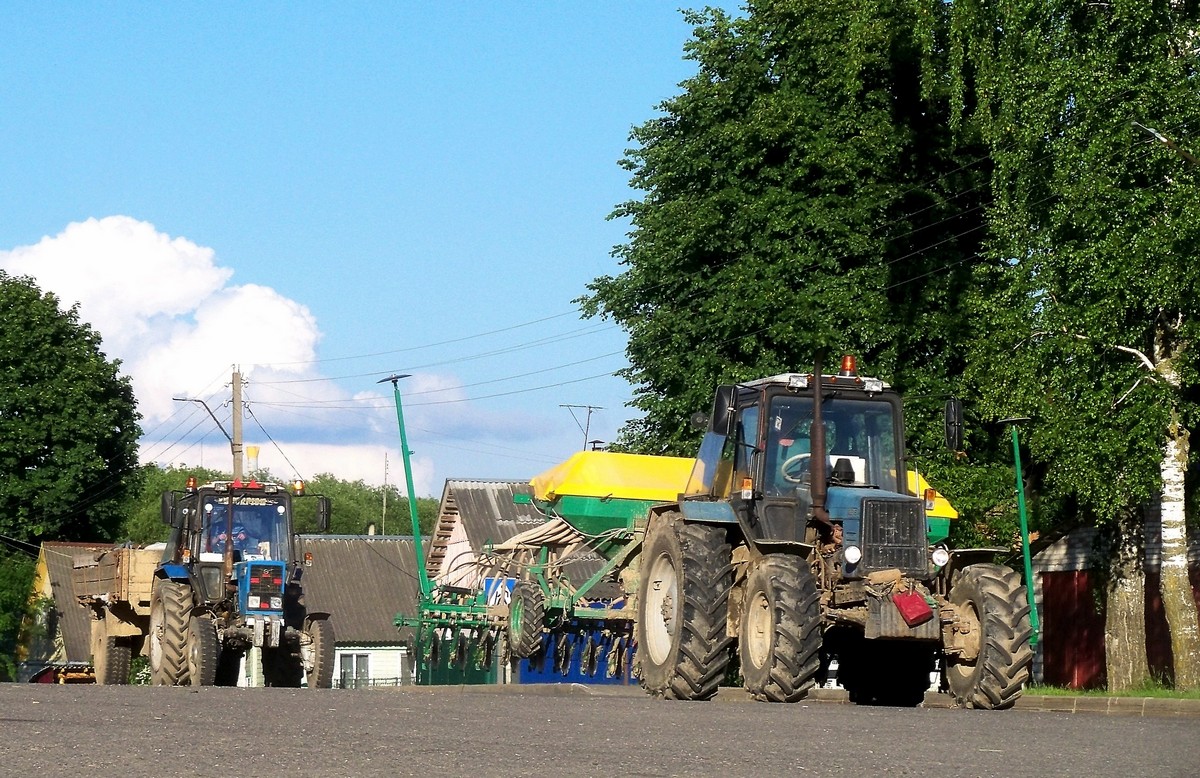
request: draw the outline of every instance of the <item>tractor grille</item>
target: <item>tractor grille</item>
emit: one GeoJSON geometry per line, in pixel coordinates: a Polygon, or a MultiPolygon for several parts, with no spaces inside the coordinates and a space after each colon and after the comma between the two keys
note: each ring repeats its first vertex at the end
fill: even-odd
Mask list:
{"type": "Polygon", "coordinates": [[[864,573],[896,568],[906,575],[923,576],[927,571],[927,548],[925,520],[922,502],[915,500],[877,500],[868,499],[863,501],[862,524],[862,542],[863,558],[859,570],[864,573]]]}
{"type": "Polygon", "coordinates": [[[252,564],[250,568],[248,594],[269,598],[271,595],[280,596],[283,592],[283,566],[252,564]]]}

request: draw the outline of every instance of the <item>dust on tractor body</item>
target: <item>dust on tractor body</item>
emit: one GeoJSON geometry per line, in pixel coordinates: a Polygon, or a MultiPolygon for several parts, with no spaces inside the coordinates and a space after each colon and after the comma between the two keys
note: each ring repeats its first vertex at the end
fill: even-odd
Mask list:
{"type": "MultiPolygon", "coordinates": [[[[259,649],[265,685],[299,687],[307,677],[307,686],[327,688],[332,685],[335,639],[327,614],[306,610],[302,582],[305,565],[296,555],[292,508],[293,496],[285,486],[253,481],[216,482],[199,486],[191,478],[185,491],[162,494],[162,520],[173,529],[153,577],[147,644],[152,682],[157,685],[235,685],[243,658],[252,647],[259,649]]],[[[316,496],[318,524],[323,531],[328,527],[330,503],[327,497],[316,496]]],[[[297,495],[303,495],[303,485],[297,482],[297,495]]]]}

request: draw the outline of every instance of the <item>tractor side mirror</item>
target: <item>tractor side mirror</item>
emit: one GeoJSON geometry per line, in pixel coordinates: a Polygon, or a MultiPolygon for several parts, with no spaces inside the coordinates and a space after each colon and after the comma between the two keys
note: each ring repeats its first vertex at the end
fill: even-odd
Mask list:
{"type": "Polygon", "coordinates": [[[329,530],[331,515],[331,501],[329,497],[321,495],[317,497],[316,515],[318,530],[323,533],[329,530]]]}
{"type": "Polygon", "coordinates": [[[167,491],[162,493],[161,498],[161,519],[164,524],[172,527],[176,526],[177,504],[177,494],[172,491],[167,491]]]}
{"type": "Polygon", "coordinates": [[[719,385],[716,390],[709,428],[713,432],[727,437],[732,434],[735,415],[736,395],[737,385],[719,385]]]}
{"type": "Polygon", "coordinates": [[[947,448],[952,451],[961,451],[963,446],[963,415],[961,399],[952,396],[946,403],[944,415],[945,433],[945,443],[947,448]]]}

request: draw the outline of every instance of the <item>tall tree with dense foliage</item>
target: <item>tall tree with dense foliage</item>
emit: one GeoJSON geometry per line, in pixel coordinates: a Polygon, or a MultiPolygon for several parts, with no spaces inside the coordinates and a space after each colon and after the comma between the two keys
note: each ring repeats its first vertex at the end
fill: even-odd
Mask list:
{"type": "MultiPolygon", "coordinates": [[[[1108,3],[1081,3],[1074,0],[1029,0],[999,4],[955,2],[952,44],[962,114],[985,130],[995,167],[988,266],[980,266],[976,298],[979,348],[972,370],[994,415],[1033,415],[1026,438],[1045,475],[1045,495],[1059,510],[1108,527],[1118,538],[1108,608],[1133,626],[1141,622],[1140,543],[1144,505],[1158,505],[1162,522],[1162,596],[1172,638],[1177,687],[1200,688],[1200,638],[1186,563],[1185,487],[1190,461],[1189,435],[1197,420],[1197,337],[1200,333],[1200,168],[1189,148],[1200,154],[1200,87],[1196,4],[1169,0],[1118,0],[1108,3]]],[[[1145,656],[1128,658],[1128,667],[1145,667],[1145,656]]],[[[1135,639],[1115,650],[1141,649],[1135,639]]],[[[1142,680],[1124,677],[1117,686],[1142,680]]]]}
{"type": "Polygon", "coordinates": [[[938,414],[963,373],[967,316],[963,303],[982,239],[989,163],[969,124],[951,133],[947,84],[947,5],[933,0],[886,0],[867,4],[851,0],[765,0],[747,3],[745,15],[734,17],[713,9],[687,15],[695,30],[684,51],[698,72],[681,84],[681,93],[660,105],[661,115],[634,129],[624,164],[640,197],[619,205],[613,216],[630,222],[629,241],[615,250],[624,271],[591,282],[583,310],[616,321],[629,332],[625,376],[635,388],[634,406],[644,414],[622,430],[620,446],[650,453],[693,454],[697,435],[686,424],[693,412],[708,409],[715,384],[811,368],[815,354],[857,353],[862,371],[888,379],[908,398],[908,427],[924,469],[943,467],[935,479],[964,510],[978,514],[1012,492],[1010,470],[988,466],[992,443],[980,434],[971,465],[953,468],[965,488],[949,488],[950,469],[937,461],[938,414]]]}
{"type": "Polygon", "coordinates": [[[120,374],[120,362],[109,360],[101,350],[100,335],[79,319],[77,307],[63,311],[54,295],[41,292],[31,279],[11,277],[0,271],[0,533],[33,543],[45,538],[61,540],[92,540],[114,537],[137,478],[138,416],[129,378],[120,374]]]}

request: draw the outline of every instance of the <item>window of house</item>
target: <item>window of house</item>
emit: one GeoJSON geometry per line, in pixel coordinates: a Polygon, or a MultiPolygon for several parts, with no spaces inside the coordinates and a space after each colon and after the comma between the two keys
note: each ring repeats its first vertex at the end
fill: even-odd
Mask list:
{"type": "Polygon", "coordinates": [[[369,685],[369,654],[358,654],[342,653],[340,657],[340,666],[339,670],[340,684],[341,688],[355,688],[369,685]]]}

